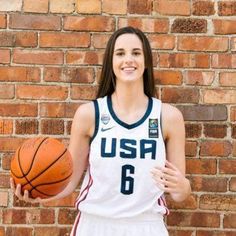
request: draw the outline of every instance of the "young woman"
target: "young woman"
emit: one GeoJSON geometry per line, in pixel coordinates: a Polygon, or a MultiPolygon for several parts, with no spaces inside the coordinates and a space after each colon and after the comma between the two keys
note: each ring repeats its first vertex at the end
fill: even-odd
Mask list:
{"type": "Polygon", "coordinates": [[[63,192],[55,197],[44,200],[29,198],[27,190],[22,197],[20,185],[15,188],[12,182],[12,187],[19,198],[28,201],[47,201],[64,197],[74,191],[83,175],[83,171],[87,169],[76,205],[79,211],[70,236],[167,236],[168,232],[163,221],[163,215],[169,214],[163,194],[168,192],[174,201],[183,201],[190,193],[190,183],[185,177],[185,155],[184,151],[185,137],[184,122],[181,113],[171,105],[165,104],[155,98],[155,88],[153,74],[152,52],[146,36],[138,29],[126,27],[116,31],[111,37],[106,48],[97,97],[95,101],[81,105],[76,112],[73,121],[69,149],[73,158],[74,170],[71,181],[63,192]]]}

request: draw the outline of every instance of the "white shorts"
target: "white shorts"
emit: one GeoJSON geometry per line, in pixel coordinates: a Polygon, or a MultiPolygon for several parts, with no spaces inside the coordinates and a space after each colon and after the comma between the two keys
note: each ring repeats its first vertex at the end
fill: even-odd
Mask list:
{"type": "Polygon", "coordinates": [[[169,235],[164,222],[162,215],[148,216],[137,217],[131,218],[113,219],[95,216],[84,213],[79,214],[76,220],[71,233],[70,236],[167,236],[169,235]]]}

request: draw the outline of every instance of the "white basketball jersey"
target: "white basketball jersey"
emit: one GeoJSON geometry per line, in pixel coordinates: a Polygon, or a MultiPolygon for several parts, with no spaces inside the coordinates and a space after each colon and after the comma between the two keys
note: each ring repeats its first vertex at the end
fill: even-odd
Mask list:
{"type": "Polygon", "coordinates": [[[166,158],[165,145],[162,135],[161,126],[161,101],[154,98],[149,99],[147,110],[142,118],[134,124],[128,124],[119,119],[116,115],[112,107],[111,96],[107,96],[94,101],[96,118],[94,136],[92,137],[89,158],[89,166],[82,185],[80,194],[77,200],[76,205],[80,211],[99,216],[115,218],[119,218],[137,216],[143,214],[167,214],[168,212],[163,195],[163,191],[158,188],[155,183],[150,172],[156,166],[164,166],[166,158]]]}

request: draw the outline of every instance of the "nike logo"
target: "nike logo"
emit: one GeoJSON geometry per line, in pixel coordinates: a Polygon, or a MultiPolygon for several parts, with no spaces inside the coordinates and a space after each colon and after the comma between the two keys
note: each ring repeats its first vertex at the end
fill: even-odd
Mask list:
{"type": "Polygon", "coordinates": [[[102,132],[107,131],[115,127],[116,126],[111,126],[113,127],[103,128],[102,126],[101,130],[102,132]]]}

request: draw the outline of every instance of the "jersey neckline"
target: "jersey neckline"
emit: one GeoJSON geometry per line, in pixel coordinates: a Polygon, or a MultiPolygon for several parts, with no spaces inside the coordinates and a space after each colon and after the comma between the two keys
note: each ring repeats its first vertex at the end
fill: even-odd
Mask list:
{"type": "Polygon", "coordinates": [[[152,109],[153,103],[153,102],[152,98],[148,98],[148,105],[146,111],[142,117],[137,121],[132,124],[128,124],[118,118],[115,113],[113,109],[112,104],[111,95],[110,95],[108,96],[107,97],[107,101],[108,109],[113,119],[120,125],[128,129],[132,129],[138,126],[144,122],[150,114],[152,109]]]}

